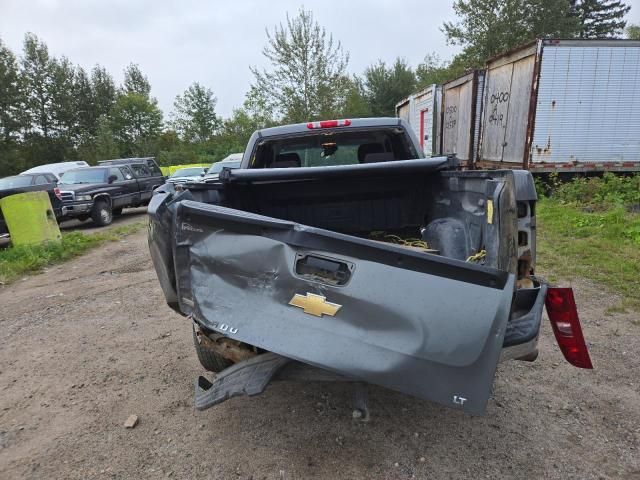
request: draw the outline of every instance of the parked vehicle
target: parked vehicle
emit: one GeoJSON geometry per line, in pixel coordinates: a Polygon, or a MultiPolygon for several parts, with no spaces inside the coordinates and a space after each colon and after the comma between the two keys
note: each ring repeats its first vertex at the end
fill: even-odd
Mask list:
{"type": "MultiPolygon", "coordinates": [[[[466,168],[523,168],[535,173],[564,172],[571,174],[610,171],[631,172],[640,170],[640,87],[637,80],[640,57],[640,41],[626,40],[569,40],[547,39],[536,41],[498,56],[488,61],[485,69],[469,73],[442,85],[440,108],[438,146],[433,148],[433,154],[455,154],[466,168]]],[[[407,119],[417,132],[424,127],[418,115],[409,113],[420,110],[417,93],[396,106],[398,116],[407,119]]],[[[423,115],[424,122],[431,117],[423,115]]]]}
{"type": "MultiPolygon", "coordinates": [[[[0,179],[0,199],[15,194],[36,191],[47,191],[49,195],[54,214],[58,220],[62,215],[62,204],[60,191],[57,184],[57,177],[51,173],[38,173],[34,174],[22,174],[0,179]]],[[[0,235],[6,235],[9,233],[3,216],[0,209],[0,235]]]]}
{"type": "Polygon", "coordinates": [[[193,322],[195,346],[202,366],[218,373],[212,382],[201,376],[196,385],[196,407],[202,410],[234,396],[259,394],[273,378],[299,378],[348,379],[373,383],[473,413],[484,413],[498,362],[510,359],[535,360],[544,301],[559,344],[568,361],[579,367],[591,368],[571,289],[554,288],[534,275],[536,194],[531,173],[519,170],[459,171],[455,157],[423,158],[420,144],[406,121],[389,117],[290,125],[260,130],[250,138],[239,169],[222,171],[218,182],[194,184],[178,193],[168,184],[157,190],[149,206],[149,250],[168,305],[193,322]]]}
{"type": "Polygon", "coordinates": [[[234,169],[239,168],[242,160],[243,154],[241,153],[235,153],[229,155],[223,159],[217,162],[214,162],[209,168],[207,172],[203,177],[202,180],[206,182],[214,182],[219,180],[219,176],[223,169],[234,169]]]}
{"type": "Polygon", "coordinates": [[[163,184],[165,180],[157,166],[150,165],[147,161],[131,162],[112,161],[104,162],[104,166],[80,168],[66,172],[60,182],[61,195],[63,203],[62,212],[64,218],[76,218],[83,221],[91,218],[98,225],[103,226],[111,223],[114,215],[121,215],[123,208],[136,207],[148,204],[154,189],[163,184]]]}
{"type": "Polygon", "coordinates": [[[396,106],[396,112],[398,117],[403,119],[409,123],[419,140],[424,156],[427,158],[440,155],[440,127],[442,88],[438,85],[434,84],[400,101],[396,106]]]}
{"type": "MultiPolygon", "coordinates": [[[[105,160],[97,162],[99,166],[118,165],[128,165],[134,172],[138,178],[152,178],[156,179],[161,178],[166,179],[157,163],[156,162],[154,157],[143,157],[139,158],[129,158],[105,160]]],[[[150,181],[150,185],[155,182],[150,181]]]]}
{"type": "Polygon", "coordinates": [[[442,126],[440,138],[441,142],[440,146],[442,155],[454,154],[465,168],[474,168],[477,161],[477,147],[479,143],[481,128],[481,115],[484,90],[485,72],[480,70],[475,70],[454,80],[442,84],[442,126]]]}
{"type": "Polygon", "coordinates": [[[174,184],[183,184],[191,182],[198,181],[208,172],[208,168],[204,167],[187,167],[175,171],[173,174],[168,177],[167,182],[174,184]]]}
{"type": "Polygon", "coordinates": [[[40,165],[29,169],[21,174],[42,173],[46,173],[53,174],[58,181],[64,173],[69,170],[81,167],[87,167],[90,165],[85,161],[69,161],[67,162],[63,162],[48,164],[40,165]]]}

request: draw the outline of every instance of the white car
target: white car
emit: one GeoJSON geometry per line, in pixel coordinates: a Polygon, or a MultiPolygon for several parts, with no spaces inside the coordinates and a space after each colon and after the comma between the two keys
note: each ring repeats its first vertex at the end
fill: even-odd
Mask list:
{"type": "Polygon", "coordinates": [[[234,153],[217,162],[214,162],[208,170],[202,179],[202,181],[208,182],[213,181],[218,181],[220,172],[225,168],[234,169],[239,168],[243,157],[243,153],[234,153]]]}
{"type": "Polygon", "coordinates": [[[31,168],[21,173],[22,174],[45,173],[51,173],[56,176],[59,181],[63,173],[69,170],[81,167],[89,167],[90,165],[85,161],[70,161],[68,162],[64,162],[41,165],[31,168]]]}

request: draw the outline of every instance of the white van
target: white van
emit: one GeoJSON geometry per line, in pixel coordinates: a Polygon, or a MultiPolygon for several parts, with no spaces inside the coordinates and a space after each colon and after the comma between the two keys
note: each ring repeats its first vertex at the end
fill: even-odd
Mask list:
{"type": "Polygon", "coordinates": [[[67,162],[63,162],[41,165],[34,167],[22,172],[22,174],[41,173],[51,173],[55,175],[59,180],[63,173],[69,170],[81,167],[86,167],[91,166],[85,161],[71,161],[67,162]]]}

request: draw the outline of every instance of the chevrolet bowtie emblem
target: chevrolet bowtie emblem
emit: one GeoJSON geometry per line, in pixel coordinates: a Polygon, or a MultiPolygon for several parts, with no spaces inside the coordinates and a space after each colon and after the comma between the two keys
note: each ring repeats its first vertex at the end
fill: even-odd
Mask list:
{"type": "Polygon", "coordinates": [[[334,316],[342,306],[337,304],[326,301],[326,297],[310,293],[305,295],[295,294],[289,303],[290,305],[301,308],[303,309],[304,313],[320,317],[324,314],[325,315],[334,316]]]}

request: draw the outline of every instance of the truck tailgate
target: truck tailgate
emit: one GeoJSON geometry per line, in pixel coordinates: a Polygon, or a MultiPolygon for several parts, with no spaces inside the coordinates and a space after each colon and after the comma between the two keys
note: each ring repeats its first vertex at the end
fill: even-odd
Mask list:
{"type": "MultiPolygon", "coordinates": [[[[183,199],[175,204],[173,223],[173,251],[177,297],[182,312],[191,314],[206,327],[223,333],[232,338],[284,356],[355,378],[473,413],[484,413],[502,346],[513,294],[514,276],[503,271],[264,216],[183,199]]],[[[158,252],[153,250],[154,262],[159,263],[158,252]]]]}

